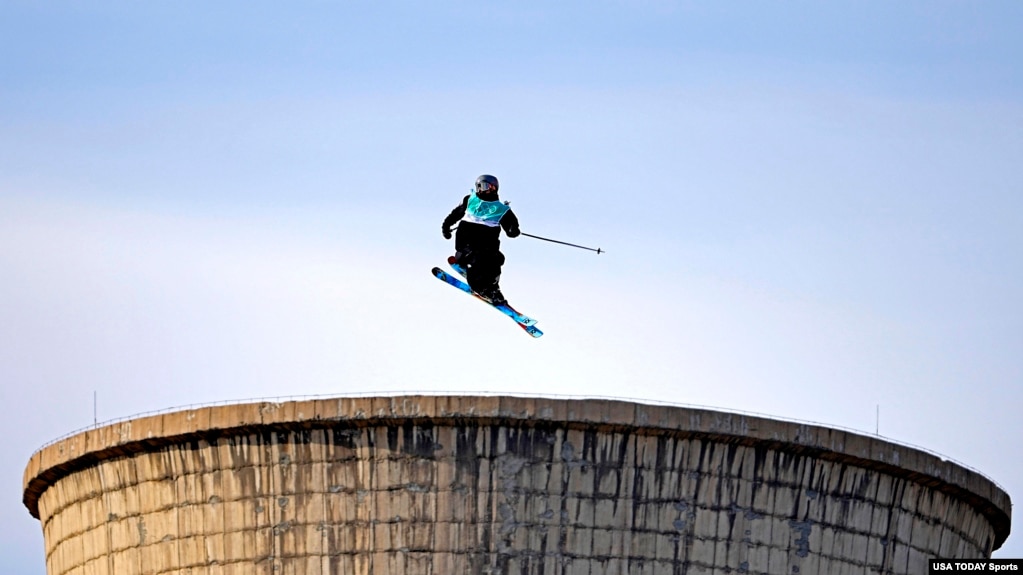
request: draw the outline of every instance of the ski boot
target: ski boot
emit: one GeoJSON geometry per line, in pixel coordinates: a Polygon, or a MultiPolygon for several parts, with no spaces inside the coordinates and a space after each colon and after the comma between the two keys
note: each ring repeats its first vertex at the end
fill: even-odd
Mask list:
{"type": "Polygon", "coordinates": [[[457,254],[452,256],[449,256],[447,260],[449,265],[460,275],[464,278],[467,276],[467,268],[461,261],[457,254]]]}
{"type": "Polygon", "coordinates": [[[474,292],[480,297],[495,306],[508,306],[508,302],[500,291],[499,287],[494,286],[482,290],[478,292],[474,292]]]}

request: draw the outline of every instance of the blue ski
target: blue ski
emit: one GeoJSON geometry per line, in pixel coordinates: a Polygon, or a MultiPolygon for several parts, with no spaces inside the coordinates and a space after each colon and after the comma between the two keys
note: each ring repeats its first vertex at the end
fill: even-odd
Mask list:
{"type": "Polygon", "coordinates": [[[505,305],[495,305],[473,293],[468,284],[449,274],[438,267],[434,267],[432,271],[434,276],[443,281],[480,300],[514,320],[522,329],[534,337],[539,337],[543,335],[542,331],[535,327],[536,320],[523,315],[510,307],[505,305]]]}
{"type": "MultiPolygon", "coordinates": [[[[494,306],[500,308],[505,307],[516,315],[505,313],[523,325],[535,325],[538,321],[522,314],[506,303],[502,306],[494,306]]],[[[456,262],[455,256],[449,256],[447,261],[452,268],[463,278],[467,278],[467,272],[465,268],[456,262]]]]}

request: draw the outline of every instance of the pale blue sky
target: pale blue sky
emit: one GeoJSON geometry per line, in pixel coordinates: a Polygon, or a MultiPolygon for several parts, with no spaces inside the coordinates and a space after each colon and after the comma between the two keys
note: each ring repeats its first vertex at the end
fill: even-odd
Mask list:
{"type": "MultiPolygon", "coordinates": [[[[44,574],[40,528],[19,503],[23,466],[39,444],[93,422],[93,392],[98,392],[100,420],[186,404],[257,397],[347,392],[472,390],[608,395],[716,406],[873,431],[890,438],[926,447],[982,470],[1018,499],[1023,490],[1020,439],[1023,435],[1023,185],[1023,4],[1016,2],[620,2],[299,2],[0,2],[0,397],[8,407],[0,488],[0,547],[8,574],[44,574]],[[429,277],[451,250],[439,233],[440,222],[482,172],[497,174],[526,231],[608,250],[605,256],[522,238],[507,241],[504,292],[548,334],[534,342],[504,318],[429,277]]],[[[1018,533],[996,556],[1023,557],[1018,533]]]]}

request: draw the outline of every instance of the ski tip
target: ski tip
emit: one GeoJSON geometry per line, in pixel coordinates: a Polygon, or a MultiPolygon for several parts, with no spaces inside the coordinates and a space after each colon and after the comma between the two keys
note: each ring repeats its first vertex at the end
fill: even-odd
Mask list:
{"type": "Polygon", "coordinates": [[[543,332],[539,329],[532,325],[528,325],[518,324],[521,328],[534,338],[538,338],[543,336],[543,332]]]}

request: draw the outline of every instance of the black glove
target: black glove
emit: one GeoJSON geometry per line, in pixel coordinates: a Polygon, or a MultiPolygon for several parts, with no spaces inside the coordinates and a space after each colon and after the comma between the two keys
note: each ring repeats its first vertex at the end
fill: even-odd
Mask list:
{"type": "Polygon", "coordinates": [[[452,233],[450,229],[446,228],[442,228],[442,234],[445,239],[450,240],[452,237],[452,233]]]}
{"type": "Polygon", "coordinates": [[[512,228],[514,229],[507,230],[506,233],[507,237],[512,238],[519,236],[521,232],[518,228],[512,228]]]}

